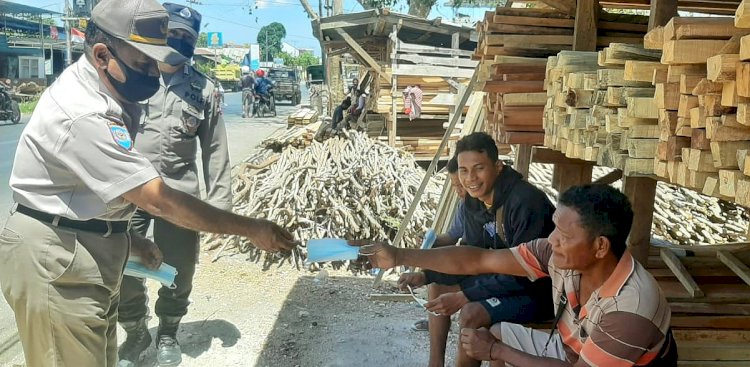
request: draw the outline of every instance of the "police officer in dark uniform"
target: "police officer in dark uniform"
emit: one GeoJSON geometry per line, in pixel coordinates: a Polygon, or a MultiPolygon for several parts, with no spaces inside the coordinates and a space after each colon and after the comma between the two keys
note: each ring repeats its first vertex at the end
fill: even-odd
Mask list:
{"type": "MultiPolygon", "coordinates": [[[[135,148],[149,160],[169,186],[201,199],[196,149],[200,146],[203,178],[206,189],[206,201],[216,208],[230,210],[232,205],[230,174],[230,164],[225,127],[220,108],[220,101],[216,96],[216,86],[204,75],[191,66],[188,61],[178,65],[159,64],[161,75],[159,91],[146,101],[141,103],[144,114],[135,148]]],[[[164,261],[177,269],[174,289],[162,285],[154,308],[159,320],[157,339],[157,359],[160,365],[178,365],[181,361],[181,351],[176,339],[177,330],[181,319],[187,312],[199,250],[199,233],[179,226],[139,209],[133,217],[133,228],[145,237],[153,221],[154,241],[164,255],[164,261]]],[[[151,343],[151,337],[147,329],[148,312],[146,287],[143,279],[125,276],[122,283],[119,321],[128,334],[119,352],[121,361],[136,362],[151,343]]],[[[163,3],[169,15],[168,44],[188,59],[192,57],[200,29],[201,15],[195,10],[185,6],[171,3],[163,3]]]]}

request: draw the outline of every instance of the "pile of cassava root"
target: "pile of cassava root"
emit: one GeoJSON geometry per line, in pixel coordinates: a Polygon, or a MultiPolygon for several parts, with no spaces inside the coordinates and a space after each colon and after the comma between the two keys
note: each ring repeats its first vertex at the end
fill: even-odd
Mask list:
{"type": "MultiPolygon", "coordinates": [[[[359,132],[349,131],[322,142],[312,141],[311,145],[301,150],[289,145],[279,148],[277,137],[273,148],[282,152],[273,155],[261,151],[243,166],[237,167],[233,176],[234,212],[245,216],[268,219],[288,230],[303,246],[308,239],[324,238],[369,239],[391,242],[415,195],[425,174],[424,170],[417,165],[412,155],[372,139],[359,132]]],[[[407,228],[401,246],[419,247],[418,241],[432,224],[445,177],[442,173],[431,179],[407,228]]],[[[218,248],[248,253],[252,261],[264,260],[266,267],[286,259],[298,266],[305,256],[304,247],[287,257],[267,255],[255,249],[247,239],[236,236],[208,235],[205,248],[211,250],[218,248]]]]}

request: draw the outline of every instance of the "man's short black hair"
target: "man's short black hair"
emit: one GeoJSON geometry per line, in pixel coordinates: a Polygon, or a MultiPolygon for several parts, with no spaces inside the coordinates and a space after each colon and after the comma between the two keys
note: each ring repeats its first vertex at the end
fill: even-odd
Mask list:
{"type": "Polygon", "coordinates": [[[449,174],[456,174],[458,171],[458,166],[457,157],[455,154],[448,162],[446,167],[449,174]]]}
{"type": "Polygon", "coordinates": [[[90,21],[87,25],[85,33],[85,37],[84,50],[86,54],[90,56],[91,51],[93,46],[98,43],[102,43],[108,47],[114,47],[116,48],[119,44],[120,40],[108,34],[100,29],[95,23],[90,21]]]}
{"type": "Polygon", "coordinates": [[[599,236],[603,236],[609,239],[612,251],[618,259],[622,256],[627,246],[626,241],[632,226],[633,212],[629,199],[620,191],[610,186],[601,184],[589,184],[587,185],[571,187],[560,196],[559,204],[573,209],[579,214],[581,226],[588,232],[592,239],[599,236]]]}
{"type": "Polygon", "coordinates": [[[482,132],[475,132],[464,137],[459,140],[456,145],[456,156],[462,152],[471,151],[482,153],[486,153],[493,163],[498,161],[498,148],[493,138],[489,134],[482,132]]]}
{"type": "Polygon", "coordinates": [[[341,105],[348,106],[350,106],[352,102],[351,101],[351,97],[347,97],[342,101],[341,105]]]}

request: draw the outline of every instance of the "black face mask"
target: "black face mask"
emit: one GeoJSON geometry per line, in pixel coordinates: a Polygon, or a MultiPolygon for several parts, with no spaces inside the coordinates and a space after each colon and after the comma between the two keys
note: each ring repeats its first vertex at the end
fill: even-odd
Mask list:
{"type": "Polygon", "coordinates": [[[192,58],[194,54],[194,44],[186,41],[182,39],[172,38],[167,38],[167,44],[174,49],[187,58],[192,58]]]}
{"type": "Polygon", "coordinates": [[[110,52],[120,67],[126,79],[125,82],[121,82],[116,79],[105,69],[105,73],[109,81],[117,92],[119,94],[129,102],[134,103],[145,100],[155,95],[159,88],[159,77],[146,74],[133,69],[124,63],[117,55],[112,48],[109,48],[110,52]]]}

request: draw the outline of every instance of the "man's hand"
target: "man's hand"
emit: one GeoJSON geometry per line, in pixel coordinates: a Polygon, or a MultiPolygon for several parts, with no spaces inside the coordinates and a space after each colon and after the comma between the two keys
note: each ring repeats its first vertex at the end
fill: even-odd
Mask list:
{"type": "Polygon", "coordinates": [[[426,281],[426,276],[424,272],[411,272],[409,273],[405,273],[401,274],[397,283],[400,290],[407,291],[407,285],[413,288],[417,288],[425,285],[426,281]]]}
{"type": "Polygon", "coordinates": [[[254,225],[247,235],[253,245],[259,249],[270,252],[289,251],[296,247],[297,245],[292,235],[287,231],[276,224],[267,220],[261,219],[257,219],[254,225]]]}
{"type": "Polygon", "coordinates": [[[444,316],[449,316],[457,312],[465,305],[470,302],[460,290],[459,292],[447,293],[443,294],[431,301],[425,304],[426,309],[444,316]]]}
{"type": "Polygon", "coordinates": [[[145,266],[147,268],[151,270],[155,270],[159,268],[162,263],[163,257],[161,252],[154,242],[134,232],[131,232],[131,245],[130,252],[131,256],[136,256],[140,257],[141,261],[145,266]]]}
{"type": "Polygon", "coordinates": [[[493,360],[491,353],[494,345],[496,350],[503,343],[499,341],[490,333],[489,329],[483,328],[478,329],[464,328],[461,331],[460,339],[464,351],[466,352],[468,356],[476,360],[489,361],[493,360]]]}
{"type": "Polygon", "coordinates": [[[367,256],[372,268],[389,269],[399,265],[399,252],[397,248],[386,244],[367,240],[353,240],[348,242],[351,246],[360,246],[360,255],[367,256]]]}

